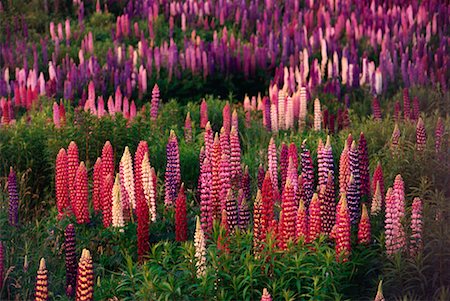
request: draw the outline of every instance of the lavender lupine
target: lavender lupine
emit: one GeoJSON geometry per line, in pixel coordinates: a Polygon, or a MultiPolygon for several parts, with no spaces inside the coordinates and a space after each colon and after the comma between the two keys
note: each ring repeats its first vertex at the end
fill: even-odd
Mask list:
{"type": "Polygon", "coordinates": [[[17,226],[18,224],[18,216],[19,196],[18,191],[16,174],[12,167],[11,166],[10,171],[8,178],[7,187],[8,185],[9,207],[9,216],[8,220],[10,225],[13,226],[17,226]]]}
{"type": "Polygon", "coordinates": [[[172,206],[175,202],[181,181],[180,162],[178,144],[177,138],[174,131],[171,130],[168,143],[166,148],[167,158],[167,163],[165,177],[165,206],[172,206]]]}

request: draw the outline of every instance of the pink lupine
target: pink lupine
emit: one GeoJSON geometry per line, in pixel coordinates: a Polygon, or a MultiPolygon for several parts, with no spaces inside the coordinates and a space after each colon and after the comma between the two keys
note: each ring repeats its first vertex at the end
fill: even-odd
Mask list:
{"type": "Polygon", "coordinates": [[[202,165],[205,158],[205,154],[204,147],[203,145],[200,150],[199,157],[199,175],[197,185],[197,196],[199,199],[201,188],[201,179],[202,179],[201,175],[202,165]]]}
{"type": "MultiPolygon", "coordinates": [[[[219,192],[220,208],[221,212],[225,208],[227,197],[228,192],[231,187],[230,174],[230,167],[229,160],[226,155],[222,152],[220,160],[219,173],[219,179],[220,183],[219,192]]],[[[214,182],[213,184],[213,189],[214,187],[214,182]]]]}
{"type": "Polygon", "coordinates": [[[235,127],[233,126],[232,126],[230,134],[230,169],[232,185],[233,187],[237,187],[239,184],[242,176],[241,161],[241,149],[240,144],[239,135],[235,127]]]}
{"type": "Polygon", "coordinates": [[[305,205],[302,199],[301,199],[299,203],[297,214],[296,225],[296,239],[298,240],[302,239],[301,240],[305,242],[308,238],[309,231],[308,224],[308,217],[305,205]]]}
{"type": "Polygon", "coordinates": [[[214,139],[214,135],[209,121],[207,123],[205,127],[204,138],[205,156],[209,158],[210,159],[211,158],[212,150],[214,139]]]}
{"type": "Polygon", "coordinates": [[[405,233],[401,222],[404,216],[404,185],[400,175],[398,175],[394,182],[394,188],[389,188],[386,197],[385,235],[386,239],[385,243],[386,247],[386,251],[388,255],[392,255],[396,253],[401,252],[405,246],[406,242],[405,233]]]}
{"type": "Polygon", "coordinates": [[[437,121],[435,132],[435,149],[436,153],[440,152],[440,151],[442,147],[442,139],[444,135],[445,131],[445,126],[443,122],[441,117],[439,117],[437,121]]]}
{"type": "Polygon", "coordinates": [[[360,182],[361,186],[360,187],[361,192],[361,196],[365,196],[364,195],[368,196],[370,193],[370,184],[369,161],[367,145],[367,142],[364,136],[364,132],[361,132],[358,146],[359,160],[359,164],[360,182]]]}
{"type": "Polygon", "coordinates": [[[281,184],[284,189],[285,186],[287,173],[289,161],[288,154],[288,148],[284,142],[283,142],[281,147],[280,158],[280,168],[281,180],[281,184]]]}
{"type": "Polygon", "coordinates": [[[312,242],[318,238],[322,232],[322,222],[321,203],[317,193],[314,193],[309,208],[309,227],[308,242],[312,242]]]}
{"type": "Polygon", "coordinates": [[[69,197],[68,176],[68,161],[66,152],[64,148],[61,148],[56,158],[55,170],[55,179],[56,197],[58,213],[58,218],[61,219],[65,213],[70,212],[71,208],[70,207],[69,197]]]}
{"type": "Polygon", "coordinates": [[[59,107],[57,103],[55,101],[53,104],[53,120],[55,127],[56,128],[60,128],[61,124],[60,120],[60,116],[59,107]]]}
{"type": "Polygon", "coordinates": [[[236,109],[234,109],[231,117],[231,127],[234,127],[238,133],[239,129],[238,116],[236,109]]]}
{"type": "Polygon", "coordinates": [[[260,301],[272,301],[272,298],[270,294],[269,294],[267,289],[265,287],[263,290],[263,293],[260,301]]]}
{"type": "Polygon", "coordinates": [[[279,234],[279,245],[281,249],[285,249],[289,240],[293,241],[295,237],[295,229],[297,213],[296,207],[294,187],[288,178],[283,192],[281,206],[282,210],[280,215],[280,219],[278,232],[279,234]]]}
{"type": "Polygon", "coordinates": [[[278,166],[277,151],[275,143],[273,137],[270,140],[268,148],[268,169],[272,183],[272,187],[273,191],[278,191],[278,166]]]}
{"type": "Polygon", "coordinates": [[[331,144],[330,141],[330,136],[327,136],[326,144],[319,150],[318,151],[318,167],[319,181],[319,185],[326,185],[329,172],[331,172],[331,175],[334,176],[334,163],[331,144]]]}
{"type": "MultiPolygon", "coordinates": [[[[218,135],[216,132],[212,152],[211,159],[212,177],[211,196],[211,200],[213,208],[213,213],[214,219],[220,220],[220,217],[222,204],[221,195],[221,180],[220,176],[221,154],[221,150],[218,135]]],[[[226,199],[222,201],[225,202],[226,199]]],[[[228,193],[228,191],[225,192],[228,193]]]]}
{"type": "Polygon", "coordinates": [[[342,152],[340,157],[339,170],[339,190],[341,194],[346,193],[347,189],[347,186],[349,182],[350,176],[349,153],[348,155],[349,150],[348,145],[346,139],[344,146],[344,148],[342,152]]]}
{"type": "Polygon", "coordinates": [[[411,233],[409,245],[409,253],[411,257],[417,256],[417,255],[423,248],[422,234],[423,230],[423,218],[422,216],[423,204],[421,199],[416,197],[413,201],[412,205],[411,222],[411,233]]]}
{"type": "Polygon", "coordinates": [[[416,127],[416,147],[417,151],[424,151],[426,146],[426,140],[427,138],[426,131],[423,120],[420,116],[419,118],[416,127]]]}
{"type": "Polygon", "coordinates": [[[103,177],[101,158],[97,158],[95,165],[94,163],[93,178],[93,187],[92,198],[94,210],[96,212],[100,212],[102,209],[102,198],[101,193],[102,175],[103,177]]]}
{"type": "Polygon", "coordinates": [[[73,196],[75,205],[74,210],[77,222],[80,224],[85,223],[89,223],[89,216],[88,193],[88,180],[87,171],[83,161],[81,162],[78,168],[75,179],[74,186],[74,191],[73,196]]]}
{"type": "Polygon", "coordinates": [[[201,128],[205,128],[208,122],[208,109],[207,104],[205,99],[203,99],[200,106],[200,126],[201,128]]]}
{"type": "Polygon", "coordinates": [[[222,113],[223,121],[223,125],[222,125],[226,132],[230,132],[231,128],[231,111],[229,102],[227,102],[223,108],[222,113]]]}
{"type": "Polygon", "coordinates": [[[209,158],[206,156],[201,167],[201,174],[200,172],[201,182],[200,200],[201,222],[202,228],[206,233],[210,233],[212,231],[213,221],[213,206],[211,197],[212,175],[211,163],[209,158]]]}
{"type": "Polygon", "coordinates": [[[159,88],[157,84],[155,84],[152,91],[151,108],[150,112],[150,116],[153,121],[157,119],[159,107],[160,97],[160,92],[159,88]]]}
{"type": "Polygon", "coordinates": [[[171,130],[166,149],[167,158],[167,162],[165,176],[165,197],[164,201],[166,206],[172,206],[175,202],[181,181],[180,164],[179,151],[177,138],[174,131],[171,130]]]}
{"type": "Polygon", "coordinates": [[[184,134],[185,142],[187,143],[191,143],[192,141],[192,123],[190,115],[190,112],[188,112],[186,116],[184,130],[184,134]]]}
{"type": "Polygon", "coordinates": [[[286,96],[285,91],[281,90],[278,93],[278,126],[280,130],[284,130],[287,128],[285,127],[286,123],[285,119],[286,117],[286,96]]]}
{"type": "Polygon", "coordinates": [[[229,161],[231,153],[230,140],[230,133],[226,131],[224,127],[222,127],[220,131],[220,136],[219,138],[220,142],[220,146],[222,154],[224,154],[229,161]]]}
{"type": "Polygon", "coordinates": [[[358,227],[358,244],[369,244],[371,240],[371,226],[369,217],[367,209],[365,204],[363,204],[361,218],[358,227]]]}
{"type": "Polygon", "coordinates": [[[255,249],[259,249],[262,240],[261,239],[264,228],[262,216],[263,212],[262,201],[261,189],[258,189],[254,203],[253,210],[253,245],[255,249]]]}
{"type": "Polygon", "coordinates": [[[79,165],[78,152],[78,148],[75,142],[73,140],[69,145],[67,150],[68,170],[68,179],[69,195],[72,211],[75,205],[72,195],[74,192],[74,182],[76,173],[79,165]]]}
{"type": "Polygon", "coordinates": [[[276,105],[272,103],[270,109],[270,115],[271,127],[270,125],[271,130],[273,133],[277,133],[279,129],[278,124],[278,115],[276,105]]]}

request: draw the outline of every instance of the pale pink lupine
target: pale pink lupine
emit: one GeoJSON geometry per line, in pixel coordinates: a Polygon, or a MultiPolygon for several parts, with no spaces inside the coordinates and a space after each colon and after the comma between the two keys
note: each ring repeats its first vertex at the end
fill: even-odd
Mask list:
{"type": "Polygon", "coordinates": [[[272,103],[270,110],[270,114],[271,128],[272,132],[277,133],[278,131],[278,118],[277,109],[275,105],[275,104],[272,103]]]}
{"type": "Polygon", "coordinates": [[[294,102],[293,97],[289,96],[287,97],[286,114],[286,124],[285,128],[288,129],[292,129],[294,125],[294,102]]]}
{"type": "Polygon", "coordinates": [[[55,127],[56,128],[60,128],[61,125],[60,120],[60,116],[59,107],[57,103],[55,101],[53,104],[53,120],[55,127]]]}
{"type": "Polygon", "coordinates": [[[151,166],[149,160],[148,153],[145,153],[141,166],[141,177],[143,190],[145,199],[149,209],[149,217],[150,221],[155,222],[156,220],[156,196],[155,191],[153,174],[151,166]]]}
{"type": "Polygon", "coordinates": [[[286,98],[286,94],[284,90],[280,90],[278,93],[278,126],[280,130],[282,130],[286,129],[286,120],[285,122],[286,114],[286,102],[285,104],[286,98]]]}
{"type": "Polygon", "coordinates": [[[411,257],[416,256],[423,248],[422,234],[423,228],[423,221],[422,216],[423,204],[421,198],[415,197],[412,204],[411,223],[411,233],[409,251],[411,257]]]}
{"type": "Polygon", "coordinates": [[[386,205],[385,228],[385,237],[386,253],[391,256],[402,251],[405,246],[406,242],[405,233],[401,222],[404,216],[404,185],[400,175],[398,175],[395,180],[393,188],[389,188],[386,197],[386,205]]]}

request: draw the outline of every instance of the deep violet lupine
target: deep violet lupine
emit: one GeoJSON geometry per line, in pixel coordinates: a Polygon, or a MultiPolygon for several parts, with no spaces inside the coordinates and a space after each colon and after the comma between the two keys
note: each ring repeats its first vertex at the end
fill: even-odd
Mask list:
{"type": "Polygon", "coordinates": [[[74,141],[71,141],[69,145],[67,150],[68,164],[68,180],[69,192],[70,204],[73,212],[75,205],[72,195],[74,191],[73,187],[74,185],[75,176],[79,165],[78,148],[78,147],[74,141]]]}
{"type": "Polygon", "coordinates": [[[281,147],[280,156],[280,165],[281,183],[281,187],[285,187],[287,173],[289,160],[288,155],[288,149],[287,145],[283,142],[281,147]]]}
{"type": "Polygon", "coordinates": [[[191,143],[192,141],[192,123],[190,115],[190,112],[188,112],[186,116],[184,130],[184,134],[185,142],[187,143],[191,143]]]}
{"type": "Polygon", "coordinates": [[[64,148],[61,148],[56,158],[55,170],[55,178],[56,198],[58,214],[58,219],[62,218],[66,211],[70,212],[69,194],[68,179],[68,169],[67,154],[64,148]]]}
{"type": "Polygon", "coordinates": [[[435,149],[436,153],[440,152],[440,151],[442,147],[442,138],[444,135],[445,131],[445,127],[441,117],[439,117],[436,124],[435,133],[435,149]]]}
{"type": "Polygon", "coordinates": [[[346,139],[343,150],[340,157],[339,168],[339,191],[342,195],[342,193],[346,193],[347,189],[347,186],[349,182],[350,176],[349,154],[349,150],[347,141],[346,139]]]}
{"type": "Polygon", "coordinates": [[[226,102],[225,106],[223,108],[222,113],[223,123],[222,125],[226,132],[230,132],[231,128],[231,110],[229,102],[226,102]]]}
{"type": "Polygon", "coordinates": [[[200,203],[200,209],[201,213],[200,215],[202,228],[204,232],[209,233],[212,231],[213,221],[213,206],[211,197],[212,175],[212,171],[210,159],[206,156],[201,167],[200,177],[201,177],[200,203]]]}
{"type": "Polygon", "coordinates": [[[262,203],[262,198],[261,191],[262,190],[258,189],[254,203],[253,210],[253,245],[256,251],[260,248],[261,244],[261,240],[263,228],[262,222],[263,223],[262,217],[263,212],[262,203]]]}
{"type": "Polygon", "coordinates": [[[293,241],[295,237],[295,228],[297,215],[297,211],[295,199],[295,195],[294,188],[292,184],[290,179],[287,179],[285,187],[283,191],[281,205],[281,209],[279,227],[278,231],[279,243],[279,247],[284,250],[287,246],[288,241],[293,241]]]}
{"type": "Polygon", "coordinates": [[[322,230],[324,234],[329,235],[335,222],[336,207],[335,202],[335,191],[333,178],[331,172],[329,171],[326,185],[322,186],[320,191],[319,198],[321,202],[322,226],[322,230]]]}
{"type": "Polygon", "coordinates": [[[74,188],[74,198],[75,206],[74,211],[76,219],[79,224],[85,223],[89,223],[90,219],[89,218],[88,190],[88,177],[86,167],[84,163],[85,162],[81,162],[78,168],[75,179],[74,188]]]}
{"type": "Polygon", "coordinates": [[[248,226],[250,219],[250,213],[248,205],[248,200],[245,196],[245,194],[242,189],[240,191],[239,189],[238,199],[239,197],[238,207],[239,217],[238,224],[241,231],[245,230],[248,226]]]}
{"type": "Polygon", "coordinates": [[[230,138],[230,150],[231,148],[230,157],[230,165],[231,177],[232,187],[239,187],[239,184],[241,180],[242,175],[241,162],[241,149],[240,144],[239,135],[236,128],[233,126],[231,127],[230,138]]]}
{"type": "Polygon", "coordinates": [[[369,217],[366,205],[364,203],[362,206],[362,213],[361,218],[359,222],[358,229],[358,244],[362,244],[366,245],[370,243],[371,239],[371,226],[369,217]]]}
{"type": "Polygon", "coordinates": [[[203,99],[200,106],[200,126],[201,128],[205,128],[208,122],[208,107],[205,99],[203,99]]]}
{"type": "Polygon", "coordinates": [[[18,224],[18,216],[19,196],[18,191],[16,174],[11,166],[10,171],[8,178],[7,187],[8,185],[9,207],[9,216],[8,220],[10,225],[13,226],[17,226],[18,224]]]}
{"type": "Polygon", "coordinates": [[[93,176],[93,187],[92,198],[94,210],[95,212],[99,212],[102,211],[102,195],[101,191],[102,177],[103,174],[102,169],[102,164],[100,156],[96,161],[94,165],[93,176]]]}
{"type": "Polygon", "coordinates": [[[37,272],[36,282],[35,289],[35,301],[47,301],[48,299],[48,273],[46,268],[45,259],[41,257],[39,268],[37,272]]]}
{"type": "Polygon", "coordinates": [[[160,92],[159,88],[157,84],[155,84],[152,91],[151,108],[150,112],[150,116],[153,121],[157,119],[159,106],[160,98],[160,92]]]}
{"type": "Polygon", "coordinates": [[[318,238],[322,232],[322,227],[321,206],[321,202],[319,198],[317,193],[314,193],[309,208],[309,227],[308,242],[312,242],[318,238]]]}
{"type": "Polygon", "coordinates": [[[277,151],[275,143],[273,137],[270,140],[268,148],[268,170],[270,174],[270,177],[272,181],[272,185],[273,191],[278,191],[278,166],[277,151]]]}
{"type": "Polygon", "coordinates": [[[302,181],[302,188],[301,186],[302,193],[301,197],[304,201],[307,208],[308,208],[314,192],[314,172],[313,165],[311,157],[310,152],[306,147],[306,139],[302,143],[301,161],[302,181]]]}
{"type": "Polygon", "coordinates": [[[363,195],[369,196],[370,192],[370,183],[369,162],[367,144],[367,142],[364,136],[364,132],[361,132],[358,146],[359,162],[360,181],[361,187],[360,185],[361,196],[365,196],[363,195]]]}
{"type": "Polygon", "coordinates": [[[319,185],[326,185],[329,172],[331,172],[332,176],[334,176],[334,162],[330,140],[330,136],[328,134],[325,146],[318,150],[318,163],[319,185]]]}
{"type": "Polygon", "coordinates": [[[266,234],[269,229],[270,224],[274,218],[274,198],[273,187],[269,171],[267,171],[265,177],[262,188],[261,195],[261,206],[262,212],[261,210],[260,234],[260,240],[265,242],[266,234]]]}
{"type": "Polygon", "coordinates": [[[272,301],[272,297],[271,296],[266,288],[264,288],[263,291],[262,298],[261,296],[261,301],[272,301]]]}
{"type": "Polygon", "coordinates": [[[361,200],[360,193],[357,186],[354,175],[352,172],[349,182],[346,194],[348,202],[348,207],[350,214],[351,223],[355,225],[358,221],[360,216],[360,206],[361,200]]]}
{"type": "Polygon", "coordinates": [[[76,288],[76,300],[91,301],[93,300],[94,286],[94,275],[92,258],[88,249],[83,249],[81,257],[78,266],[76,288]]]}
{"type": "Polygon", "coordinates": [[[75,228],[73,224],[69,224],[66,228],[64,233],[65,237],[64,245],[65,251],[66,275],[66,294],[71,297],[75,291],[76,284],[77,270],[76,251],[75,228]]]}
{"type": "Polygon", "coordinates": [[[309,233],[308,221],[308,217],[305,205],[304,206],[304,201],[301,199],[299,202],[298,211],[297,209],[296,226],[296,239],[305,242],[307,241],[309,233]]]}
{"type": "Polygon", "coordinates": [[[165,206],[172,206],[176,199],[178,190],[180,186],[181,179],[180,164],[179,151],[177,138],[174,131],[171,130],[168,143],[166,147],[167,161],[165,176],[165,206]]]}
{"type": "Polygon", "coordinates": [[[134,177],[135,185],[136,208],[137,224],[137,237],[138,255],[138,259],[141,263],[143,261],[143,257],[148,253],[149,249],[149,208],[145,196],[144,191],[142,169],[142,164],[146,153],[148,157],[148,145],[146,141],[141,141],[139,144],[135,154],[134,162],[135,170],[135,179],[134,177]]]}
{"type": "Polygon", "coordinates": [[[411,221],[411,234],[409,244],[409,253],[411,257],[415,257],[423,248],[422,234],[423,228],[423,220],[422,216],[423,204],[421,198],[415,197],[412,204],[411,221]]]}
{"type": "Polygon", "coordinates": [[[346,262],[348,259],[349,254],[350,256],[351,246],[350,239],[351,231],[350,214],[347,205],[347,201],[345,195],[346,194],[342,194],[341,199],[337,207],[336,222],[334,229],[335,247],[336,259],[339,263],[341,261],[346,262]]]}
{"type": "Polygon", "coordinates": [[[382,117],[380,105],[379,101],[377,97],[374,97],[372,101],[372,109],[373,117],[375,121],[381,121],[382,119],[382,117]]]}
{"type": "Polygon", "coordinates": [[[417,151],[424,151],[426,146],[426,142],[427,136],[425,126],[422,118],[420,117],[419,116],[416,127],[416,147],[417,151]]]}
{"type": "Polygon", "coordinates": [[[176,201],[175,224],[175,237],[176,241],[182,242],[187,240],[187,227],[186,204],[186,197],[184,189],[184,182],[180,187],[180,188],[176,201]]]}
{"type": "Polygon", "coordinates": [[[262,190],[262,185],[264,180],[265,174],[266,173],[261,163],[258,168],[257,181],[258,189],[262,190]]]}
{"type": "Polygon", "coordinates": [[[233,233],[238,225],[238,206],[236,198],[234,197],[231,189],[229,189],[226,198],[226,206],[225,210],[226,214],[226,222],[228,230],[232,233],[233,233]]]}

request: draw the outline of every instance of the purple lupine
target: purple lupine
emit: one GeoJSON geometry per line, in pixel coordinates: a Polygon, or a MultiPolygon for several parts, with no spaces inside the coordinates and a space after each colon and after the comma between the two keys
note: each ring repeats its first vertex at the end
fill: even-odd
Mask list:
{"type": "Polygon", "coordinates": [[[280,163],[281,183],[283,189],[285,186],[286,179],[288,168],[288,162],[289,164],[288,155],[289,157],[288,149],[287,145],[283,142],[281,147],[280,158],[280,163]]]}
{"type": "Polygon", "coordinates": [[[363,132],[361,132],[358,147],[359,161],[360,183],[361,187],[360,185],[361,196],[365,196],[363,195],[369,196],[370,192],[370,183],[369,162],[367,144],[365,137],[363,132]]]}
{"type": "Polygon", "coordinates": [[[361,214],[360,209],[360,204],[361,202],[359,189],[358,188],[353,174],[351,174],[347,189],[346,195],[348,202],[348,206],[350,213],[350,219],[352,224],[356,224],[359,220],[360,214],[361,214]]]}
{"type": "Polygon", "coordinates": [[[8,221],[11,226],[17,226],[18,224],[18,216],[19,196],[18,191],[16,174],[11,166],[10,171],[10,173],[8,177],[8,183],[7,183],[9,198],[9,217],[8,221]]]}
{"type": "Polygon", "coordinates": [[[328,174],[330,171],[334,179],[334,163],[331,144],[330,141],[330,136],[327,136],[326,144],[322,148],[318,150],[318,163],[319,185],[326,185],[328,177],[328,174]]]}
{"type": "Polygon", "coordinates": [[[300,187],[302,194],[300,198],[304,200],[306,208],[308,208],[314,193],[314,170],[312,161],[309,149],[307,149],[306,144],[306,140],[303,140],[301,147],[302,150],[301,155],[301,163],[302,179],[301,184],[302,182],[302,187],[300,187]]]}
{"type": "Polygon", "coordinates": [[[349,153],[349,159],[350,173],[353,175],[356,187],[359,192],[361,188],[361,175],[359,167],[360,165],[360,160],[358,148],[355,141],[353,141],[350,148],[349,153]]]}
{"type": "Polygon", "coordinates": [[[151,107],[150,116],[152,120],[156,120],[158,115],[159,104],[160,100],[160,92],[159,88],[157,84],[156,83],[152,91],[151,107]]]}
{"type": "Polygon", "coordinates": [[[167,161],[165,176],[165,206],[172,206],[177,198],[177,195],[181,182],[180,164],[179,151],[177,138],[174,131],[171,130],[168,142],[166,147],[167,161]]]}

